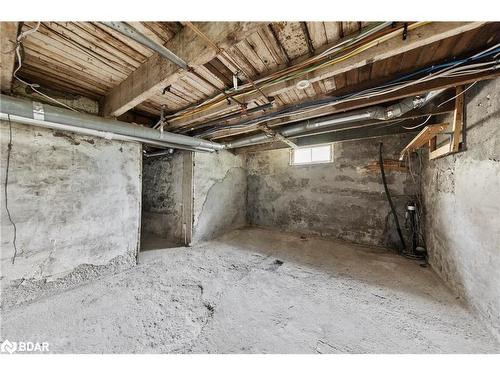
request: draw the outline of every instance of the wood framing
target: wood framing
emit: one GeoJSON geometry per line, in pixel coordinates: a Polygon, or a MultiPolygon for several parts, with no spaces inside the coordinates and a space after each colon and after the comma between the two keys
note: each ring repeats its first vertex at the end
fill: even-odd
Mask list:
{"type": "Polygon", "coordinates": [[[451,141],[451,145],[450,150],[452,152],[456,152],[459,150],[459,146],[461,139],[461,133],[463,125],[464,102],[464,98],[463,91],[464,90],[463,86],[457,86],[456,91],[455,108],[453,116],[453,124],[452,129],[453,133],[451,141]]]}
{"type": "Polygon", "coordinates": [[[13,73],[15,64],[16,56],[15,50],[18,31],[18,22],[0,22],[0,44],[1,48],[0,67],[0,87],[2,92],[6,93],[10,93],[12,85],[13,73]]]}
{"type": "MultiPolygon", "coordinates": [[[[102,115],[107,116],[118,116],[139,104],[153,95],[160,92],[167,86],[176,81],[182,71],[178,66],[155,53],[121,83],[107,94],[102,103],[102,115]]],[[[185,27],[164,45],[190,65],[197,66],[207,63],[215,57],[217,52],[193,31],[189,27],[185,27]]],[[[195,24],[201,31],[221,49],[226,49],[244,39],[264,25],[264,23],[248,22],[204,22],[195,24]]]]}
{"type": "MultiPolygon", "coordinates": [[[[407,39],[405,40],[397,36],[364,51],[352,57],[331,66],[324,67],[294,79],[274,84],[270,86],[262,88],[262,90],[266,96],[276,96],[287,92],[294,89],[298,81],[306,79],[312,84],[373,63],[382,60],[413,50],[423,47],[427,45],[483,26],[485,22],[454,22],[440,23],[438,22],[425,25],[409,32],[407,39]]],[[[211,109],[195,115],[186,117],[179,121],[171,121],[173,127],[181,126],[190,122],[197,120],[201,120],[221,110],[225,104],[223,103],[211,109]]],[[[237,98],[246,103],[259,99],[263,95],[255,93],[243,94],[237,98]]],[[[296,65],[304,59],[300,58],[290,62],[291,66],[296,65]]],[[[324,49],[322,49],[316,52],[320,52],[324,49]]]]}
{"type": "Polygon", "coordinates": [[[451,139],[437,149],[437,135],[433,136],[429,141],[429,159],[432,160],[449,154],[459,152],[460,144],[462,137],[462,133],[464,117],[464,96],[463,94],[464,90],[463,86],[458,86],[456,89],[455,108],[453,112],[453,118],[451,139]]]}
{"type": "Polygon", "coordinates": [[[436,124],[426,126],[425,128],[421,130],[417,136],[401,151],[399,160],[403,160],[405,155],[409,153],[413,152],[422,147],[428,145],[430,139],[435,138],[437,134],[441,133],[448,127],[448,123],[442,123],[436,124]]]}
{"type": "Polygon", "coordinates": [[[441,146],[434,150],[429,152],[429,160],[432,160],[437,158],[443,156],[450,154],[450,142],[447,142],[447,143],[441,146]]]}
{"type": "MultiPolygon", "coordinates": [[[[416,84],[387,94],[375,96],[368,99],[359,99],[337,104],[333,104],[322,109],[308,112],[305,114],[300,114],[283,117],[278,120],[269,120],[266,124],[271,127],[285,124],[291,122],[302,120],[308,118],[312,118],[361,108],[401,99],[412,96],[426,93],[433,90],[445,88],[451,88],[456,86],[493,78],[500,76],[500,70],[495,71],[472,74],[471,75],[436,79],[426,82],[416,84]]],[[[258,117],[262,114],[250,114],[244,117],[245,122],[258,117]]],[[[211,139],[218,139],[228,135],[222,134],[214,137],[211,139]]],[[[250,127],[244,130],[242,133],[253,129],[250,127]]],[[[236,121],[232,121],[227,123],[232,125],[236,121]]],[[[235,132],[230,135],[235,135],[235,132]]]]}

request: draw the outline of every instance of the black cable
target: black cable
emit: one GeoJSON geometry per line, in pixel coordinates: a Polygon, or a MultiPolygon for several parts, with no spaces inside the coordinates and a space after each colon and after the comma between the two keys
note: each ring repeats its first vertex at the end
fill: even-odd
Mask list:
{"type": "Polygon", "coordinates": [[[402,245],[401,253],[406,249],[406,245],[404,240],[399,222],[394,204],[393,204],[390,193],[388,189],[384,168],[383,162],[382,149],[384,143],[380,142],[379,147],[379,161],[382,180],[386,196],[390,206],[392,214],[394,218],[397,230],[402,245]]]}
{"type": "Polygon", "coordinates": [[[13,239],[14,253],[12,259],[12,264],[14,264],[17,253],[17,248],[16,244],[17,236],[17,228],[13,220],[12,220],[10,212],[8,206],[8,182],[9,172],[10,160],[12,144],[12,127],[10,117],[8,114],[9,130],[9,141],[7,151],[7,159],[6,163],[5,182],[4,186],[5,200],[5,205],[6,211],[8,215],[9,220],[12,225],[14,229],[13,239]]]}

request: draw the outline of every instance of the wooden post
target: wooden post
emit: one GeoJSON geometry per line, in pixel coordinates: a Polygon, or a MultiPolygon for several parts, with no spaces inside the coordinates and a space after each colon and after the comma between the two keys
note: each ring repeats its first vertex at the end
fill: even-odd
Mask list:
{"type": "Polygon", "coordinates": [[[429,151],[431,152],[436,150],[437,138],[435,135],[434,137],[432,137],[429,141],[429,151]]]}
{"type": "Polygon", "coordinates": [[[451,142],[450,152],[457,152],[459,149],[461,134],[463,123],[464,96],[463,93],[463,86],[457,86],[456,89],[456,94],[457,96],[455,100],[455,107],[453,121],[453,126],[452,128],[453,134],[451,142]]]}

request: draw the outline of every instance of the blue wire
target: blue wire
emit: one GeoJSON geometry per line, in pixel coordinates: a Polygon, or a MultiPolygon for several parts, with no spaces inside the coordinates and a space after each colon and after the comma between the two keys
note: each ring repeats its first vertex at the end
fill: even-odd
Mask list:
{"type": "MultiPolygon", "coordinates": [[[[471,62],[486,57],[500,53],[500,46],[490,51],[479,53],[475,56],[452,61],[420,69],[411,73],[401,76],[384,84],[390,84],[397,83],[420,74],[431,73],[436,70],[454,65],[461,64],[465,62],[471,62]]],[[[308,107],[303,108],[311,108],[315,106],[347,98],[353,94],[346,94],[341,96],[331,97],[316,101],[316,102],[308,107]]],[[[224,127],[224,129],[231,129],[250,126],[253,122],[257,122],[269,115],[264,115],[246,123],[232,125],[224,127]]],[[[302,109],[300,105],[295,105],[274,113],[273,116],[288,112],[293,108],[302,109]]],[[[198,137],[212,133],[213,132],[221,129],[217,127],[213,127],[197,135],[198,137]]],[[[269,117],[271,120],[273,117],[269,117]]]]}

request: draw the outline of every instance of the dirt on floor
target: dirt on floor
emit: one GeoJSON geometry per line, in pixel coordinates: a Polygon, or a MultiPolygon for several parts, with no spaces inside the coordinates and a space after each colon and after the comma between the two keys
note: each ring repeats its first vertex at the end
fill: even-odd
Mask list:
{"type": "Polygon", "coordinates": [[[49,342],[52,353],[481,353],[500,352],[500,345],[487,330],[441,281],[431,269],[382,249],[357,245],[315,237],[302,238],[298,235],[253,228],[233,231],[216,241],[205,242],[194,247],[146,251],[140,254],[138,266],[127,271],[95,280],[71,289],[41,296],[30,301],[12,301],[8,295],[3,296],[1,340],[49,342]]]}

